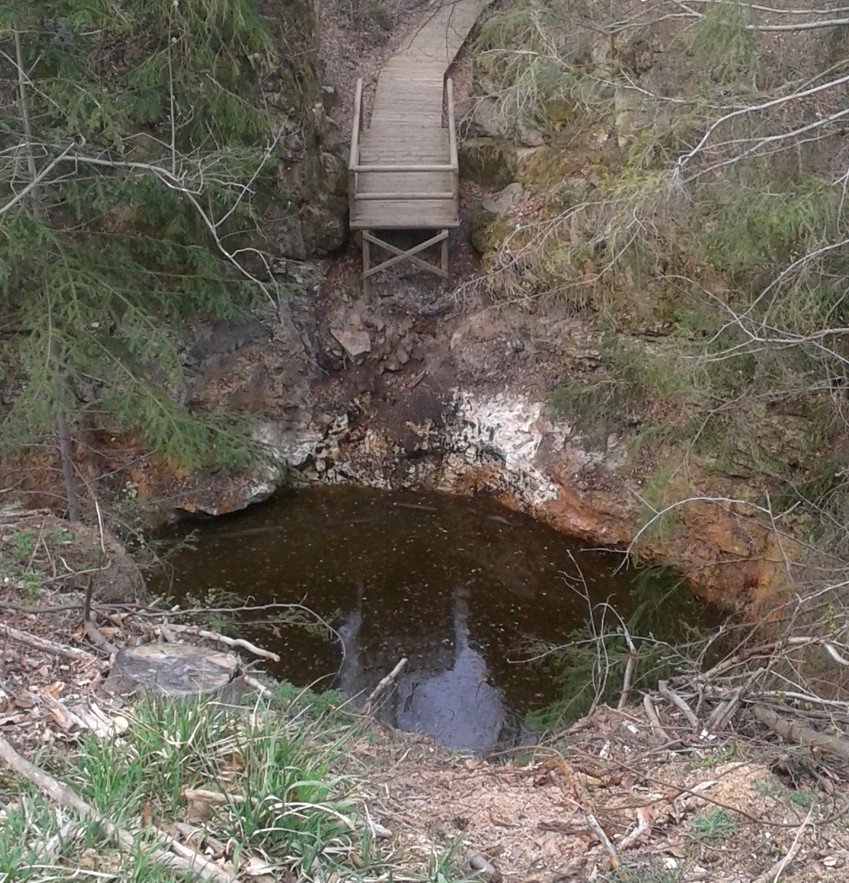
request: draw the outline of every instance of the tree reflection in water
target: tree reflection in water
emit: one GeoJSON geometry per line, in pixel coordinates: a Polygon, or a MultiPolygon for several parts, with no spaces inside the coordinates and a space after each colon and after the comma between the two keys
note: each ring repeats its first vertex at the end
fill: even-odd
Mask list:
{"type": "MultiPolygon", "coordinates": [[[[493,748],[499,741],[507,719],[501,691],[487,682],[487,666],[483,655],[469,644],[468,593],[466,587],[457,587],[453,593],[454,656],[452,666],[450,658],[445,661],[445,668],[434,671],[406,671],[399,676],[395,694],[387,704],[389,722],[405,731],[431,734],[440,744],[454,748],[484,751],[493,748]]],[[[345,645],[345,659],[339,674],[338,687],[349,695],[355,695],[367,688],[363,664],[360,657],[359,636],[363,621],[362,610],[363,589],[359,586],[357,606],[344,620],[338,631],[345,645]]],[[[431,664],[440,654],[436,653],[430,660],[431,664]]]]}

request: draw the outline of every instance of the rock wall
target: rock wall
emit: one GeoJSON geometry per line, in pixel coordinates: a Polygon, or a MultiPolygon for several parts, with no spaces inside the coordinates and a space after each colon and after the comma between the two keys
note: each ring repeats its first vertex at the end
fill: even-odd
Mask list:
{"type": "Polygon", "coordinates": [[[277,49],[276,71],[263,82],[261,99],[280,121],[282,131],[277,150],[277,186],[280,198],[263,213],[264,249],[286,258],[303,260],[310,256],[327,254],[342,247],[347,239],[347,166],[343,156],[346,133],[339,133],[324,110],[315,41],[315,24],[312,4],[306,0],[264,0],[263,11],[277,49]]]}
{"type": "MultiPolygon", "coordinates": [[[[583,539],[590,545],[627,550],[632,542],[636,556],[681,568],[704,598],[722,606],[743,611],[764,604],[784,582],[784,557],[773,533],[749,503],[703,498],[679,505],[673,524],[638,534],[645,516],[636,493],[618,471],[617,457],[606,458],[583,447],[567,422],[548,420],[542,403],[508,391],[489,395],[472,389],[450,389],[441,421],[401,426],[372,420],[362,411],[354,421],[346,417],[334,421],[299,466],[307,477],[328,482],[354,482],[377,487],[428,488],[452,493],[494,496],[507,506],[531,514],[563,533],[583,539]]],[[[307,451],[310,435],[298,434],[285,445],[286,451],[307,451]]]]}
{"type": "MultiPolygon", "coordinates": [[[[198,395],[207,407],[241,402],[246,391],[256,388],[256,371],[262,371],[262,411],[278,415],[264,426],[263,436],[286,464],[307,479],[331,483],[352,482],[374,487],[422,489],[491,496],[589,544],[633,552],[643,558],[672,565],[683,571],[703,597],[728,608],[744,610],[761,605],[783,586],[786,548],[779,548],[770,525],[752,503],[734,499],[730,488],[716,482],[656,519],[641,499],[641,479],[630,469],[625,441],[609,438],[604,450],[595,449],[567,417],[554,419],[540,384],[550,363],[529,347],[520,351],[521,329],[487,312],[445,314],[436,321],[411,314],[398,297],[371,306],[306,298],[286,306],[276,332],[225,356],[199,379],[198,395]],[[340,355],[340,339],[352,346],[346,327],[356,331],[356,356],[340,355]],[[409,355],[402,365],[396,356],[400,349],[409,355]]],[[[185,489],[177,502],[181,508],[218,514],[266,497],[284,477],[271,471],[263,477],[244,477],[185,489]]],[[[556,327],[551,339],[560,339],[564,329],[556,327]]]]}

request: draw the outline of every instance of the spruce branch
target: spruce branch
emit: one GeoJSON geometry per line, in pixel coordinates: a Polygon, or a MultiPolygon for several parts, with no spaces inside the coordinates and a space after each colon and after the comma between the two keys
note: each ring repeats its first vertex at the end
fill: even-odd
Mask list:
{"type": "Polygon", "coordinates": [[[21,37],[19,29],[14,29],[15,54],[15,64],[17,71],[20,108],[22,122],[27,145],[27,162],[32,186],[28,188],[33,211],[37,216],[41,211],[36,192],[37,180],[35,161],[31,147],[32,141],[32,128],[29,113],[26,89],[26,75],[24,70],[21,37]]]}
{"type": "MultiPolygon", "coordinates": [[[[57,157],[57,161],[73,162],[78,164],[125,170],[140,171],[153,176],[168,188],[180,194],[191,204],[197,215],[209,232],[218,251],[243,277],[258,287],[266,297],[272,306],[276,306],[276,301],[267,285],[244,266],[238,259],[238,254],[249,253],[259,258],[268,272],[271,272],[267,257],[256,248],[248,247],[231,252],[224,244],[218,230],[219,225],[207,212],[200,203],[196,192],[186,185],[186,175],[175,175],[164,167],[151,163],[132,161],[107,159],[89,156],[78,152],[70,153],[57,157]]],[[[236,203],[241,201],[250,188],[250,184],[260,172],[258,168],[250,181],[242,187],[236,203]]],[[[227,217],[236,209],[232,208],[227,217]]]]}

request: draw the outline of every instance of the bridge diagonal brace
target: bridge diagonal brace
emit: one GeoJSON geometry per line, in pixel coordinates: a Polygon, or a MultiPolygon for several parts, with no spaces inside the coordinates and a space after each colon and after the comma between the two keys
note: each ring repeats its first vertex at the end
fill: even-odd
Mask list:
{"type": "Polygon", "coordinates": [[[364,271],[364,277],[370,277],[380,270],[385,269],[404,260],[408,260],[417,266],[434,273],[442,278],[447,278],[448,274],[445,268],[416,257],[418,253],[448,238],[449,230],[442,230],[438,234],[419,244],[407,250],[401,249],[375,236],[369,231],[363,231],[363,236],[365,240],[386,250],[395,256],[364,271]]]}
{"type": "Polygon", "coordinates": [[[404,250],[378,237],[368,230],[362,230],[363,244],[363,270],[362,274],[364,299],[368,300],[370,292],[369,279],[380,271],[407,260],[418,267],[434,274],[444,281],[449,280],[447,243],[450,230],[443,229],[433,236],[409,249],[404,250]],[[440,264],[432,263],[417,256],[421,252],[442,242],[440,264]],[[370,256],[370,244],[383,249],[393,256],[371,267],[370,256]]]}

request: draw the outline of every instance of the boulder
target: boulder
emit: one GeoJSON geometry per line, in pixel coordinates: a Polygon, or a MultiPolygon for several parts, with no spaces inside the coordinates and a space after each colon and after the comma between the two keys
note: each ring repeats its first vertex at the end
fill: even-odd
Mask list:
{"type": "Polygon", "coordinates": [[[234,681],[239,670],[239,662],[235,655],[185,643],[151,643],[120,650],[116,656],[109,680],[113,685],[119,682],[122,693],[140,688],[151,693],[172,697],[192,697],[196,696],[221,697],[234,689],[234,681]]]}
{"type": "Polygon", "coordinates": [[[519,182],[514,182],[509,184],[496,194],[485,198],[482,202],[482,206],[484,210],[497,217],[505,215],[524,198],[524,188],[519,182]]]}
{"type": "Polygon", "coordinates": [[[499,110],[497,99],[490,97],[483,97],[477,100],[469,116],[470,135],[494,138],[503,138],[507,136],[509,127],[508,122],[499,110]]]}

